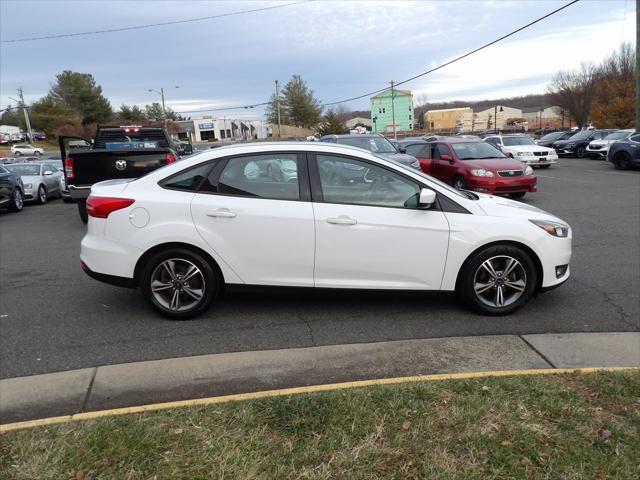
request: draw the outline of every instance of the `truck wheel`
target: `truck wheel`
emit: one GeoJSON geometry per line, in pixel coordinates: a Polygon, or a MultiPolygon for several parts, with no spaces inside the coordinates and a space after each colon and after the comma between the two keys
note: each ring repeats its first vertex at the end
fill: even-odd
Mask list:
{"type": "Polygon", "coordinates": [[[86,208],[86,201],[79,201],[78,204],[78,211],[81,219],[83,223],[87,224],[88,222],[88,216],[86,208]]]}

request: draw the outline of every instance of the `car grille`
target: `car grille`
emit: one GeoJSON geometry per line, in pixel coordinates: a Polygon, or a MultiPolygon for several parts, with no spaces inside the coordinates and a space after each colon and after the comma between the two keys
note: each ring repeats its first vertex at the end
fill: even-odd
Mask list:
{"type": "Polygon", "coordinates": [[[498,175],[502,177],[509,177],[507,178],[514,177],[518,177],[523,175],[523,171],[521,170],[507,170],[505,171],[498,171],[498,175]]]}
{"type": "Polygon", "coordinates": [[[601,149],[605,146],[601,145],[590,145],[589,147],[590,149],[595,150],[601,149]]]}
{"type": "Polygon", "coordinates": [[[534,156],[539,156],[537,157],[544,156],[545,156],[549,154],[548,152],[544,151],[535,151],[537,152],[533,152],[534,156]]]}

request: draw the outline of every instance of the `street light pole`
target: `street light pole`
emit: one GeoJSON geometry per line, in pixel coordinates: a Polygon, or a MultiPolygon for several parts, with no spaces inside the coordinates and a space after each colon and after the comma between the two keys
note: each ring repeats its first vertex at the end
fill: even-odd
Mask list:
{"type": "MultiPolygon", "coordinates": [[[[166,129],[167,125],[167,120],[168,122],[165,104],[165,94],[164,89],[162,86],[159,91],[154,89],[148,89],[149,92],[155,92],[160,94],[162,103],[163,119],[164,126],[166,129]]],[[[179,88],[179,86],[175,86],[174,88],[179,88]]]]}
{"type": "Polygon", "coordinates": [[[29,118],[23,95],[23,90],[21,86],[17,91],[20,99],[20,104],[22,108],[25,119],[29,140],[30,143],[33,143],[33,136],[29,118]]]}
{"type": "Polygon", "coordinates": [[[277,108],[278,130],[278,137],[280,140],[281,136],[281,118],[280,105],[279,90],[278,86],[279,84],[278,80],[275,80],[275,88],[276,98],[277,108]]]}

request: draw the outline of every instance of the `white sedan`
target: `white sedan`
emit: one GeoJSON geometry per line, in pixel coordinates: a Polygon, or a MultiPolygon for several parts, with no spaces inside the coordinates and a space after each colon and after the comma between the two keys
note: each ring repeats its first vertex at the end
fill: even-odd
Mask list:
{"type": "Polygon", "coordinates": [[[537,145],[531,138],[525,135],[495,135],[484,138],[484,141],[492,144],[497,147],[507,155],[528,165],[534,166],[538,166],[542,168],[547,168],[558,161],[558,155],[554,149],[537,145]]]}
{"type": "Polygon", "coordinates": [[[565,221],[532,206],[502,198],[454,189],[423,173],[357,148],[337,144],[292,142],[265,144],[242,144],[206,151],[157,170],[137,180],[111,180],[95,184],[87,201],[88,230],[80,245],[83,270],[95,279],[122,286],[139,287],[151,306],[169,318],[184,319],[202,313],[215,301],[225,284],[263,285],[335,288],[457,291],[463,301],[479,313],[493,315],[509,314],[525,304],[539,292],[557,287],[568,279],[571,254],[571,230],[565,221]],[[275,161],[296,167],[295,181],[262,173],[275,161]]]}
{"type": "Polygon", "coordinates": [[[11,147],[11,151],[14,155],[18,156],[27,155],[41,155],[44,153],[44,149],[30,145],[26,144],[16,144],[11,147]]]}

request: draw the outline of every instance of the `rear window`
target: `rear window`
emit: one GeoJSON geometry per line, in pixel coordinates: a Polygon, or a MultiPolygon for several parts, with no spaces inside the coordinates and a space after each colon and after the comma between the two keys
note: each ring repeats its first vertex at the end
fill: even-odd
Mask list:
{"type": "Polygon", "coordinates": [[[112,129],[100,131],[93,148],[105,148],[111,150],[136,149],[142,149],[165,148],[169,146],[166,136],[162,130],[147,130],[141,129],[137,131],[130,128],[128,132],[124,129],[112,129]]]}

